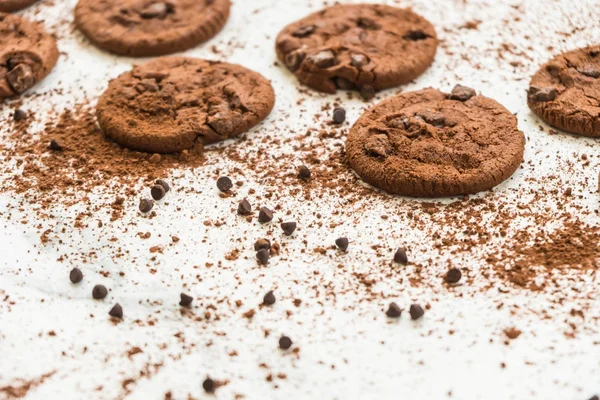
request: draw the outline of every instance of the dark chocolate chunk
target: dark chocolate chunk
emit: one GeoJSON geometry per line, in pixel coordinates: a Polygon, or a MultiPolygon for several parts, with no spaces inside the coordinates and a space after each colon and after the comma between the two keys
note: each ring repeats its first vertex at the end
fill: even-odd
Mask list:
{"type": "Polygon", "coordinates": [[[216,388],[216,383],[211,378],[207,377],[204,381],[202,385],[205,392],[208,393],[214,393],[216,388]]]}
{"type": "Polygon", "coordinates": [[[456,268],[451,268],[447,273],[445,277],[446,282],[450,284],[454,284],[459,282],[462,276],[462,274],[460,270],[456,268]]]}
{"type": "Polygon", "coordinates": [[[146,19],[157,18],[164,18],[169,11],[169,7],[167,3],[163,2],[154,2],[143,9],[140,13],[141,17],[146,19]]]}
{"type": "Polygon", "coordinates": [[[558,93],[557,92],[556,88],[552,88],[548,87],[544,88],[539,88],[534,86],[530,86],[528,93],[528,99],[533,102],[546,102],[555,100],[558,93]]]}
{"type": "Polygon", "coordinates": [[[281,224],[281,227],[284,232],[285,235],[289,236],[293,234],[297,227],[297,226],[296,222],[285,222],[281,224]]]}
{"type": "Polygon", "coordinates": [[[217,181],[217,188],[222,192],[226,192],[230,191],[233,186],[233,184],[230,178],[228,177],[219,177],[217,181]]]}
{"type": "Polygon", "coordinates": [[[123,315],[123,311],[121,306],[117,303],[118,304],[115,304],[109,312],[109,315],[114,318],[121,319],[122,319],[123,315]]]}
{"type": "Polygon", "coordinates": [[[273,212],[269,209],[266,207],[261,207],[259,214],[258,219],[260,223],[267,223],[273,220],[273,212]]]}
{"type": "Polygon", "coordinates": [[[107,296],[108,292],[107,288],[105,286],[101,285],[97,285],[93,287],[92,295],[94,299],[103,299],[107,296]]]}
{"type": "Polygon", "coordinates": [[[158,185],[162,186],[165,192],[166,193],[170,191],[170,187],[168,183],[165,181],[161,179],[157,179],[155,183],[158,185]]]}
{"type": "Polygon", "coordinates": [[[151,211],[153,209],[154,203],[152,200],[146,199],[141,199],[139,205],[139,210],[143,213],[147,213],[151,211]]]}
{"type": "Polygon", "coordinates": [[[183,293],[181,293],[180,296],[180,300],[179,305],[183,307],[189,307],[191,304],[193,300],[193,297],[183,293]]]}
{"type": "Polygon", "coordinates": [[[364,100],[368,101],[372,100],[375,96],[376,92],[374,88],[370,85],[366,85],[360,88],[360,94],[364,100]]]}
{"type": "Polygon", "coordinates": [[[256,241],[254,245],[254,250],[258,252],[259,250],[263,249],[270,250],[271,246],[271,242],[267,239],[261,238],[256,241]]]}
{"type": "Polygon", "coordinates": [[[348,238],[344,237],[343,237],[336,239],[335,243],[336,245],[341,251],[346,252],[349,244],[349,242],[348,238]]]}
{"type": "Polygon", "coordinates": [[[299,167],[298,168],[298,174],[299,178],[303,180],[307,180],[311,178],[311,172],[309,168],[307,166],[303,165],[299,167]]]}
{"type": "Polygon", "coordinates": [[[346,118],[346,110],[342,108],[335,108],[333,112],[333,122],[337,124],[341,124],[345,122],[346,118]]]}
{"type": "Polygon", "coordinates": [[[83,277],[82,271],[78,268],[73,268],[70,273],[69,277],[70,281],[74,284],[76,284],[82,281],[83,277]]]}
{"type": "Polygon", "coordinates": [[[398,248],[394,256],[394,261],[397,263],[403,264],[407,264],[408,262],[408,258],[406,252],[404,248],[398,248]]]}
{"type": "Polygon", "coordinates": [[[354,90],[356,86],[353,82],[345,78],[341,77],[336,77],[335,80],[336,87],[342,90],[354,90]]]}
{"type": "Polygon", "coordinates": [[[21,94],[34,85],[35,81],[33,72],[32,67],[24,63],[17,64],[17,65],[5,74],[5,78],[8,83],[17,94],[21,94]]]}
{"type": "Polygon", "coordinates": [[[292,36],[300,38],[303,38],[308,36],[312,34],[316,30],[316,26],[314,25],[308,25],[301,27],[294,32],[293,31],[292,36]]]}
{"type": "Polygon", "coordinates": [[[48,147],[50,150],[57,151],[62,151],[63,149],[62,145],[56,140],[54,139],[52,139],[48,147]]]}
{"type": "Polygon", "coordinates": [[[276,301],[273,291],[270,291],[266,293],[263,298],[263,304],[268,305],[273,305],[276,301]]]}
{"type": "Polygon", "coordinates": [[[365,55],[361,54],[352,54],[351,57],[351,66],[352,66],[359,69],[369,63],[368,59],[365,55]]]}
{"type": "Polygon", "coordinates": [[[424,40],[430,37],[429,35],[422,31],[418,30],[414,31],[411,31],[404,35],[403,37],[405,40],[416,41],[424,40]]]}
{"type": "Polygon", "coordinates": [[[279,340],[279,347],[284,350],[286,350],[290,349],[293,343],[291,339],[288,337],[284,335],[279,340]]]}
{"type": "Polygon", "coordinates": [[[249,203],[247,199],[243,199],[239,204],[238,206],[238,210],[237,211],[239,215],[246,216],[252,214],[252,207],[250,203],[249,203]]]}
{"type": "Polygon", "coordinates": [[[268,249],[261,249],[256,253],[256,257],[258,261],[261,265],[267,265],[270,257],[270,253],[268,249]]]}
{"type": "Polygon", "coordinates": [[[319,68],[324,69],[328,68],[335,65],[336,61],[335,54],[330,50],[323,50],[316,53],[312,54],[307,57],[307,61],[309,60],[315,65],[319,68]]]}
{"type": "Polygon", "coordinates": [[[470,99],[471,97],[476,96],[476,92],[474,89],[464,86],[457,84],[453,89],[449,97],[452,100],[457,100],[463,102],[464,102],[470,99]]]}
{"type": "Polygon", "coordinates": [[[391,302],[387,311],[386,310],[386,315],[391,318],[399,318],[401,315],[402,311],[398,305],[394,302],[391,302]]]}
{"type": "Polygon", "coordinates": [[[409,312],[413,320],[416,320],[420,318],[424,315],[424,311],[422,307],[420,305],[416,304],[412,304],[410,307],[409,312]]]}
{"type": "Polygon", "coordinates": [[[18,122],[25,120],[27,117],[27,113],[24,111],[20,109],[16,109],[14,112],[13,116],[13,120],[17,122],[18,122]]]}
{"type": "Polygon", "coordinates": [[[154,185],[151,189],[151,195],[154,200],[161,200],[165,195],[165,190],[163,186],[159,185],[154,185]]]}

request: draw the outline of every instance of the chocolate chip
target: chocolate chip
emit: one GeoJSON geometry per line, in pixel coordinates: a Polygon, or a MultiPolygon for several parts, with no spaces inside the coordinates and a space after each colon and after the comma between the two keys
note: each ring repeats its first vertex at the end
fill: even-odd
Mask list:
{"type": "Polygon", "coordinates": [[[170,187],[168,183],[165,181],[161,179],[159,179],[155,181],[156,185],[158,185],[162,186],[165,192],[166,193],[170,191],[170,187]]]}
{"type": "Polygon", "coordinates": [[[408,264],[408,258],[406,252],[404,248],[398,248],[394,256],[394,261],[397,263],[404,264],[408,264]]]}
{"type": "Polygon", "coordinates": [[[107,296],[108,292],[107,288],[105,286],[101,285],[97,285],[93,287],[92,295],[94,299],[103,299],[107,296]]]}
{"type": "Polygon", "coordinates": [[[62,145],[57,141],[54,139],[52,139],[48,147],[50,150],[57,151],[62,151],[63,149],[62,145]]]}
{"type": "Polygon", "coordinates": [[[258,261],[261,265],[267,265],[270,257],[270,253],[268,249],[261,249],[256,253],[256,257],[258,261]]]}
{"type": "Polygon", "coordinates": [[[357,68],[361,68],[369,63],[369,60],[365,55],[361,54],[352,54],[351,57],[351,66],[357,68]]]}
{"type": "Polygon", "coordinates": [[[391,318],[399,318],[401,315],[402,311],[398,305],[394,302],[391,302],[389,305],[387,312],[386,310],[386,315],[391,318]]]}
{"type": "Polygon", "coordinates": [[[288,350],[292,345],[293,344],[292,340],[288,337],[284,335],[279,340],[279,347],[284,350],[288,350]]]}
{"type": "Polygon", "coordinates": [[[387,157],[390,153],[392,149],[387,136],[388,135],[380,134],[368,137],[364,144],[364,148],[368,154],[372,156],[379,157],[387,157]]]}
{"type": "Polygon", "coordinates": [[[424,315],[424,311],[422,307],[420,305],[416,304],[412,304],[410,307],[409,312],[413,320],[416,320],[420,318],[424,315]]]}
{"type": "Polygon", "coordinates": [[[476,91],[474,89],[464,86],[457,84],[453,89],[449,97],[452,100],[457,100],[463,102],[468,100],[472,97],[476,95],[476,91]]]}
{"type": "Polygon", "coordinates": [[[311,172],[309,168],[307,166],[303,165],[299,167],[298,168],[298,174],[299,178],[303,180],[307,180],[311,178],[311,172]]]}
{"type": "Polygon", "coordinates": [[[335,54],[330,50],[323,50],[316,53],[312,54],[308,56],[307,60],[309,60],[315,65],[319,68],[324,69],[328,68],[334,65],[336,62],[335,54]]]}
{"type": "Polygon", "coordinates": [[[162,185],[154,185],[151,189],[151,195],[154,200],[161,200],[165,195],[165,191],[162,185]]]}
{"type": "Polygon", "coordinates": [[[13,120],[17,122],[18,122],[25,120],[27,117],[27,113],[24,111],[20,109],[16,109],[14,112],[13,116],[13,120]]]}
{"type": "Polygon", "coordinates": [[[431,110],[426,110],[417,113],[416,116],[421,118],[427,123],[434,126],[439,127],[445,127],[445,119],[444,115],[440,112],[435,111],[431,110]]]}
{"type": "Polygon", "coordinates": [[[335,243],[336,245],[341,251],[346,252],[348,248],[349,242],[348,238],[344,237],[343,237],[336,239],[335,243]]]}
{"type": "Polygon", "coordinates": [[[261,207],[259,213],[258,219],[260,223],[267,223],[273,220],[273,212],[269,209],[266,207],[261,207]]]}
{"type": "Polygon", "coordinates": [[[289,236],[293,234],[297,227],[297,226],[296,222],[283,222],[285,223],[281,223],[281,227],[284,232],[285,235],[289,236]]]}
{"type": "Polygon", "coordinates": [[[528,93],[528,97],[529,101],[536,102],[545,102],[552,101],[556,98],[557,94],[556,88],[552,88],[548,87],[544,88],[539,88],[534,86],[530,86],[528,93]]]}
{"type": "Polygon", "coordinates": [[[74,284],[76,284],[82,281],[83,277],[82,271],[78,268],[73,268],[70,273],[69,277],[70,281],[74,284]]]}
{"type": "Polygon", "coordinates": [[[262,238],[264,239],[259,239],[255,242],[254,247],[255,251],[257,251],[257,252],[262,249],[270,250],[271,246],[271,242],[267,239],[262,238]]]}
{"type": "Polygon", "coordinates": [[[121,319],[122,319],[123,315],[123,311],[121,306],[117,303],[118,304],[115,304],[109,312],[109,315],[114,318],[121,319]]]}
{"type": "Polygon", "coordinates": [[[26,64],[18,64],[8,72],[7,72],[5,76],[7,81],[14,91],[18,94],[25,92],[28,88],[32,87],[35,82],[32,68],[26,64]]]}
{"type": "Polygon", "coordinates": [[[304,38],[310,35],[315,32],[316,28],[316,25],[307,25],[302,27],[301,27],[294,32],[293,31],[292,36],[299,38],[304,38]]]}
{"type": "Polygon", "coordinates": [[[263,304],[268,305],[273,305],[276,301],[273,291],[270,291],[264,295],[263,300],[263,304]]]}
{"type": "Polygon", "coordinates": [[[362,28],[365,29],[374,30],[379,28],[379,25],[374,21],[368,18],[360,17],[357,21],[357,25],[362,28]]]}
{"type": "Polygon", "coordinates": [[[247,199],[243,199],[238,205],[238,209],[237,211],[239,215],[246,216],[252,214],[252,207],[250,203],[249,203],[247,199]]]}
{"type": "Polygon", "coordinates": [[[191,304],[193,300],[193,297],[183,293],[181,293],[180,296],[180,300],[179,305],[183,307],[189,307],[191,304]]]}
{"type": "Polygon", "coordinates": [[[430,37],[429,35],[422,31],[418,30],[414,31],[411,31],[404,35],[402,39],[413,41],[417,41],[424,40],[430,37]]]}
{"type": "Polygon", "coordinates": [[[367,101],[369,101],[374,98],[376,93],[374,88],[372,86],[366,85],[360,89],[360,94],[363,99],[367,101]]]}
{"type": "Polygon", "coordinates": [[[284,61],[286,66],[293,72],[295,72],[300,66],[304,60],[305,58],[305,53],[302,51],[293,51],[285,56],[284,61]]]}
{"type": "Polygon", "coordinates": [[[229,192],[233,186],[233,184],[230,178],[228,177],[219,177],[217,181],[217,188],[222,192],[229,192]]]}
{"type": "Polygon", "coordinates": [[[354,90],[355,88],[355,84],[351,81],[345,78],[341,77],[336,77],[335,79],[335,83],[336,87],[342,90],[354,90]]]}
{"type": "Polygon", "coordinates": [[[205,392],[208,393],[214,393],[215,389],[216,389],[216,385],[214,381],[211,378],[207,377],[204,381],[202,385],[205,392]]]}
{"type": "Polygon", "coordinates": [[[600,77],[600,69],[597,68],[592,65],[584,65],[583,67],[579,68],[577,68],[577,71],[584,75],[595,79],[600,77]]]}
{"type": "Polygon", "coordinates": [[[454,284],[459,282],[462,276],[462,274],[460,270],[456,268],[451,268],[447,273],[445,277],[446,282],[450,284],[454,284]]]}
{"type": "Polygon", "coordinates": [[[333,122],[337,124],[341,124],[345,122],[346,118],[346,110],[342,108],[335,108],[333,112],[333,122]]]}
{"type": "Polygon", "coordinates": [[[161,18],[165,17],[169,10],[168,5],[164,2],[156,2],[146,7],[140,12],[140,16],[145,19],[156,18],[161,18]]]}
{"type": "Polygon", "coordinates": [[[154,203],[152,200],[146,199],[141,199],[139,204],[139,208],[140,212],[144,213],[148,213],[149,212],[153,209],[154,203]]]}

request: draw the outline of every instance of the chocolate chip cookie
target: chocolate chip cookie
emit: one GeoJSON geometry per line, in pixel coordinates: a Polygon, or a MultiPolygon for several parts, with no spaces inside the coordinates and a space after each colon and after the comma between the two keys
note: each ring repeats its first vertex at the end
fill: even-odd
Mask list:
{"type": "Polygon", "coordinates": [[[170,0],[166,1],[146,0],[79,0],[75,10],[75,22],[77,27],[92,43],[103,49],[117,54],[138,57],[164,55],[189,49],[211,38],[223,28],[229,16],[230,0],[170,0]]]}
{"type": "Polygon", "coordinates": [[[410,10],[376,4],[359,4],[355,5],[336,5],[322,10],[289,25],[282,30],[276,40],[276,49],[278,57],[297,77],[302,83],[317,90],[329,93],[335,93],[337,89],[348,90],[359,90],[366,97],[371,97],[375,90],[380,90],[408,83],[423,73],[433,62],[438,42],[434,28],[427,20],[410,10]]]}
{"type": "Polygon", "coordinates": [[[36,2],[38,0],[0,0],[0,12],[12,12],[20,10],[29,6],[36,2]]]}
{"type": "Polygon", "coordinates": [[[532,78],[528,92],[528,104],[533,112],[550,125],[568,132],[585,136],[600,137],[600,46],[596,45],[567,52],[557,56],[542,66],[532,78]]]}
{"type": "Polygon", "coordinates": [[[275,96],[270,82],[259,74],[238,65],[185,57],[162,57],[138,66],[111,81],[108,88],[99,99],[96,110],[96,115],[100,126],[106,135],[122,145],[135,150],[157,153],[173,153],[192,148],[197,144],[209,144],[236,136],[247,131],[265,118],[273,108],[275,96]]]}
{"type": "Polygon", "coordinates": [[[474,193],[492,188],[511,176],[522,162],[525,142],[524,135],[518,130],[516,117],[496,101],[477,94],[473,89],[457,85],[450,95],[431,88],[419,91],[403,93],[380,103],[364,113],[351,129],[346,144],[347,157],[350,165],[363,180],[390,193],[418,197],[441,197],[474,193]]]}
{"type": "Polygon", "coordinates": [[[41,25],[16,15],[0,13],[0,98],[5,98],[20,95],[47,76],[56,64],[58,57],[58,51],[55,39],[43,30],[41,25]]]}

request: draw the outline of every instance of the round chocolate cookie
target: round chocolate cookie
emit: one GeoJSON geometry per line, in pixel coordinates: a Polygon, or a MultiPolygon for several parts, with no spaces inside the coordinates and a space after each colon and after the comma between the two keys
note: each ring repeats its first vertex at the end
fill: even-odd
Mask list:
{"type": "Polygon", "coordinates": [[[233,137],[250,129],[264,119],[273,108],[275,96],[270,83],[259,74],[238,65],[183,57],[162,57],[137,66],[110,82],[108,89],[103,93],[97,104],[96,113],[99,124],[106,135],[122,145],[135,150],[157,153],[172,153],[192,148],[196,143],[207,144],[233,137]]]}
{"type": "Polygon", "coordinates": [[[431,88],[413,92],[403,93],[380,103],[363,114],[351,129],[346,144],[347,157],[350,165],[363,180],[390,193],[418,197],[441,197],[474,193],[492,188],[512,175],[522,162],[525,140],[524,135],[518,130],[516,117],[494,100],[476,94],[475,90],[457,85],[450,95],[431,88]]]}
{"type": "Polygon", "coordinates": [[[41,25],[16,15],[0,13],[0,98],[5,98],[20,95],[47,76],[56,64],[59,55],[55,39],[43,30],[41,25]]]}
{"type": "Polygon", "coordinates": [[[276,49],[278,57],[298,78],[303,84],[323,92],[335,93],[336,89],[349,90],[359,90],[367,98],[373,92],[407,83],[422,74],[433,62],[438,42],[434,28],[427,20],[408,9],[404,9],[383,5],[356,4],[358,5],[336,5],[322,10],[289,25],[280,32],[276,40],[276,49]]]}
{"type": "Polygon", "coordinates": [[[75,23],[79,30],[98,47],[117,54],[138,57],[165,55],[189,49],[211,38],[223,28],[229,16],[230,0],[170,0],[166,1],[148,0],[79,0],[75,10],[75,23]]]}
{"type": "Polygon", "coordinates": [[[567,52],[557,56],[542,66],[532,78],[528,92],[528,104],[532,111],[551,126],[576,134],[595,137],[600,137],[600,46],[596,45],[567,52]]]}
{"type": "Polygon", "coordinates": [[[12,12],[20,10],[29,6],[36,2],[38,0],[0,0],[0,12],[12,12]]]}

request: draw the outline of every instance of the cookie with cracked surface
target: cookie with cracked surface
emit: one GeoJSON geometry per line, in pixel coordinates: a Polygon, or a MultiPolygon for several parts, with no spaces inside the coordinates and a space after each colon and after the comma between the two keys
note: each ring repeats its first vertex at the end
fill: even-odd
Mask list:
{"type": "Polygon", "coordinates": [[[408,9],[376,4],[358,4],[356,5],[336,5],[323,9],[285,27],[279,34],[276,40],[276,49],[279,60],[304,84],[317,90],[329,93],[335,93],[337,89],[365,91],[380,90],[408,83],[423,73],[433,62],[438,42],[434,28],[427,20],[408,9]]]}
{"type": "Polygon", "coordinates": [[[40,24],[16,15],[0,13],[0,98],[6,98],[20,95],[47,76],[56,64],[59,55],[55,39],[47,33],[40,24]]]}
{"type": "Polygon", "coordinates": [[[494,100],[477,94],[473,89],[458,85],[449,95],[433,88],[401,94],[384,101],[365,112],[351,129],[345,145],[349,164],[363,180],[390,193],[418,197],[442,197],[475,193],[492,188],[511,176],[523,161],[525,137],[518,129],[515,116],[494,100]]]}
{"type": "Polygon", "coordinates": [[[38,1],[39,0],[0,0],[0,12],[12,12],[20,10],[29,6],[38,1]]]}
{"type": "Polygon", "coordinates": [[[567,52],[559,55],[549,61],[540,68],[532,78],[527,95],[529,108],[545,122],[554,127],[570,133],[594,137],[600,137],[600,44],[567,52]]]}
{"type": "Polygon", "coordinates": [[[133,150],[157,153],[173,153],[193,148],[197,144],[208,144],[234,137],[248,130],[267,117],[274,105],[275,95],[270,83],[262,75],[238,65],[185,57],[162,57],[137,66],[111,81],[106,91],[101,95],[96,108],[97,120],[104,133],[118,143],[133,150]]]}
{"type": "Polygon", "coordinates": [[[148,0],[79,0],[75,10],[75,25],[96,46],[113,53],[136,57],[155,56],[164,55],[186,50],[210,39],[222,29],[228,19],[230,7],[230,0],[170,0],[166,1],[148,0]]]}

